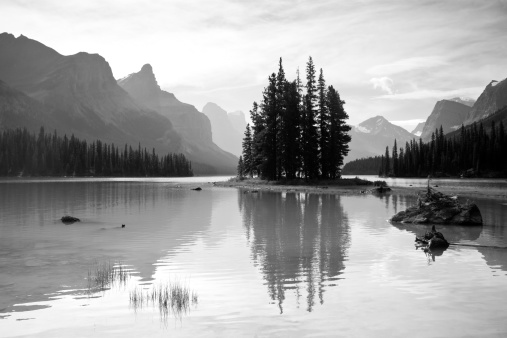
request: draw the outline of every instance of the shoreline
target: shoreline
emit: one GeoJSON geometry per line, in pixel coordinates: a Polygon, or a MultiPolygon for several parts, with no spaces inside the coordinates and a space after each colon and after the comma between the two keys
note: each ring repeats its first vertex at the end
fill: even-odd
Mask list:
{"type": "MultiPolygon", "coordinates": [[[[257,179],[246,179],[242,181],[233,181],[213,182],[213,186],[218,187],[229,187],[247,190],[251,190],[281,192],[296,192],[326,194],[355,194],[359,195],[372,194],[371,189],[374,188],[373,183],[361,185],[343,184],[343,180],[338,184],[326,184],[327,182],[319,182],[308,184],[286,184],[274,181],[264,181],[257,179]]],[[[498,199],[507,201],[507,190],[500,188],[485,188],[452,186],[437,186],[431,185],[432,188],[445,194],[451,195],[455,195],[472,199],[477,198],[485,198],[498,199]]],[[[415,187],[398,186],[388,186],[393,190],[383,194],[417,195],[420,191],[425,191],[425,187],[415,187]]]]}

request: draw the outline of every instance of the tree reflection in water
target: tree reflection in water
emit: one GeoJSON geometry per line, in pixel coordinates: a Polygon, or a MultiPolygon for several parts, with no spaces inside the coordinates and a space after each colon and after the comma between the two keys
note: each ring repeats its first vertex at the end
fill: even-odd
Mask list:
{"type": "Polygon", "coordinates": [[[285,193],[269,192],[250,193],[246,191],[239,191],[239,202],[248,241],[251,247],[253,261],[263,272],[270,298],[278,303],[281,313],[283,313],[283,305],[288,291],[292,291],[299,307],[302,297],[306,296],[306,310],[312,312],[317,297],[320,304],[324,304],[324,292],[327,287],[337,286],[336,282],[344,269],[344,263],[350,243],[350,231],[347,217],[340,202],[340,196],[289,192],[285,193]]]}

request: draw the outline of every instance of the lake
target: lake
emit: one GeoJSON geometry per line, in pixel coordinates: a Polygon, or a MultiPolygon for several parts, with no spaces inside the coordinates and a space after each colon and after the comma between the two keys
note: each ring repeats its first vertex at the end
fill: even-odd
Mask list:
{"type": "MultiPolygon", "coordinates": [[[[227,179],[221,176],[181,179],[61,179],[0,181],[0,337],[203,337],[298,337],[302,336],[365,337],[505,337],[507,333],[507,301],[507,243],[507,200],[476,198],[484,220],[483,227],[443,226],[437,227],[453,245],[443,252],[428,254],[414,247],[415,234],[422,235],[430,226],[391,225],[386,219],[416,202],[416,195],[396,192],[382,196],[346,193],[342,195],[263,191],[252,193],[241,189],[214,187],[205,182],[227,179]],[[168,286],[188,291],[191,296],[184,305],[176,308],[157,301],[156,291],[168,286]],[[97,287],[96,272],[110,265],[124,276],[97,287]],[[81,222],[65,225],[59,220],[64,214],[80,218],[81,222]],[[203,191],[189,190],[200,185],[203,191]]],[[[505,181],[472,181],[468,183],[484,190],[491,184],[505,184],[505,181]]],[[[464,180],[448,180],[446,184],[463,184],[464,180]]],[[[407,187],[417,181],[398,181],[407,187]]]]}

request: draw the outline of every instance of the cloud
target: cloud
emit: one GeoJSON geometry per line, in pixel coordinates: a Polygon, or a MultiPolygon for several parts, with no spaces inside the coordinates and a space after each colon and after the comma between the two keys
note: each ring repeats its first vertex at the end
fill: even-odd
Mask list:
{"type": "Polygon", "coordinates": [[[467,88],[464,88],[452,90],[430,90],[426,89],[418,90],[410,92],[385,95],[378,96],[373,99],[401,100],[412,100],[435,99],[442,99],[455,97],[459,96],[463,96],[468,97],[477,98],[484,89],[483,87],[471,87],[467,88]]]}
{"type": "Polygon", "coordinates": [[[376,66],[369,68],[366,73],[374,75],[389,75],[401,73],[413,70],[426,68],[430,68],[447,65],[447,62],[442,59],[443,58],[432,56],[426,57],[415,57],[403,59],[390,63],[376,66]]]}
{"type": "Polygon", "coordinates": [[[389,95],[393,95],[393,91],[392,87],[394,82],[391,78],[387,77],[383,77],[379,78],[372,78],[370,79],[370,83],[372,83],[374,89],[379,88],[384,91],[388,93],[389,95]]]}

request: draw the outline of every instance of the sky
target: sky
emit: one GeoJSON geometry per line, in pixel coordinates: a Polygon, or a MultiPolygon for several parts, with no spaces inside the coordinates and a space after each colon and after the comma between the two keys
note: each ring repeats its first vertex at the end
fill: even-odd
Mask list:
{"type": "Polygon", "coordinates": [[[490,81],[507,79],[507,0],[452,1],[316,0],[200,0],[137,1],[129,0],[98,0],[76,1],[46,0],[9,0],[0,2],[0,31],[30,37],[65,55],[81,52],[98,53],[108,61],[117,80],[139,70],[145,63],[151,64],[159,85],[182,101],[192,104],[199,110],[208,102],[214,102],[229,112],[240,110],[248,114],[254,101],[260,102],[269,75],[278,70],[278,61],[281,56],[287,79],[294,80],[298,67],[304,79],[306,63],[311,55],[317,68],[322,68],[327,85],[334,85],[345,102],[350,124],[356,125],[370,117],[381,115],[410,131],[417,123],[425,120],[438,100],[460,96],[476,99],[490,81]]]}

